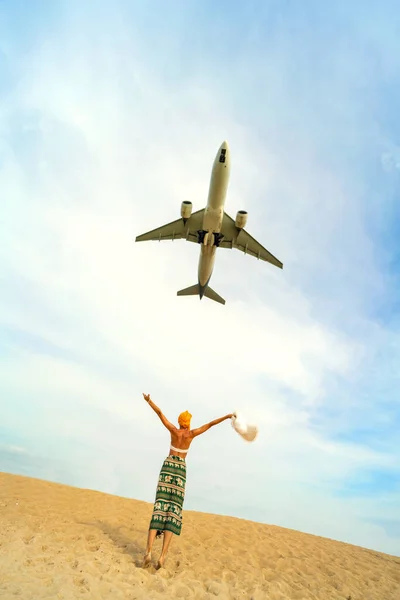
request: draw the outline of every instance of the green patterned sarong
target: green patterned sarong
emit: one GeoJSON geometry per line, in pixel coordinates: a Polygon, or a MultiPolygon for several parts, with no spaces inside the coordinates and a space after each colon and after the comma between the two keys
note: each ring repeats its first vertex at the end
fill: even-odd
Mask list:
{"type": "Polygon", "coordinates": [[[160,473],[157,488],[155,501],[149,529],[155,529],[159,531],[171,531],[176,535],[180,535],[182,524],[182,511],[185,493],[186,475],[186,464],[185,459],[177,456],[168,456],[164,461],[160,473]]]}

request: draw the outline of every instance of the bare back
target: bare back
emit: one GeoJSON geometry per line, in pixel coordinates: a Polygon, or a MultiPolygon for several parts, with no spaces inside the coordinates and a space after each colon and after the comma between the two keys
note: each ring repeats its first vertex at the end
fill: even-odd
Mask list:
{"type": "MultiPolygon", "coordinates": [[[[181,429],[175,428],[171,433],[171,443],[170,445],[177,449],[187,450],[190,446],[193,439],[193,435],[191,430],[185,429],[181,429]]],[[[173,455],[178,456],[182,458],[186,458],[187,453],[174,450],[170,447],[169,456],[173,455]]]]}

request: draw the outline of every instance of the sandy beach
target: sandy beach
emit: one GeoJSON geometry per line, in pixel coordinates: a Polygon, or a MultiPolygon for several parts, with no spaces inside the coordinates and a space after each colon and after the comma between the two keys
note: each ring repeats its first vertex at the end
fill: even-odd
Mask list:
{"type": "MultiPolygon", "coordinates": [[[[104,599],[148,600],[162,598],[205,598],[269,600],[329,600],[400,600],[400,558],[311,535],[234,518],[185,511],[182,536],[173,540],[165,569],[158,571],[152,566],[145,570],[141,567],[152,504],[24,477],[0,473],[0,596],[7,599],[42,600],[86,598],[104,599]]],[[[162,542],[156,541],[153,563],[157,558],[162,542]]]]}

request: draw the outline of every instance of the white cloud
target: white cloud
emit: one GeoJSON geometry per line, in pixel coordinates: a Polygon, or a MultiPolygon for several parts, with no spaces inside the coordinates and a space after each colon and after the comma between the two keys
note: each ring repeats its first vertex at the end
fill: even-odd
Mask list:
{"type": "Polygon", "coordinates": [[[0,444],[0,451],[4,451],[8,452],[12,454],[23,455],[28,454],[27,450],[25,448],[18,446],[11,445],[5,444],[0,444]]]}
{"type": "Polygon", "coordinates": [[[269,140],[258,137],[257,122],[244,128],[235,117],[242,98],[235,100],[234,70],[228,90],[208,86],[204,71],[170,87],[138,57],[146,43],[114,19],[95,32],[96,46],[85,40],[86,20],[80,23],[71,7],[70,17],[75,25],[44,39],[21,62],[19,85],[6,107],[0,107],[0,129],[3,133],[0,196],[9,198],[0,232],[3,243],[0,266],[5,274],[5,292],[0,299],[0,325],[31,334],[31,349],[17,352],[9,340],[8,358],[0,364],[0,381],[8,399],[19,398],[15,410],[8,409],[8,400],[1,400],[2,420],[11,430],[29,431],[39,455],[57,437],[60,454],[72,468],[80,452],[87,464],[91,485],[151,499],[160,458],[169,440],[141,399],[141,391],[150,391],[170,418],[188,407],[197,423],[239,407],[261,425],[260,440],[253,446],[243,446],[227,426],[211,432],[193,448],[192,498],[202,498],[191,508],[211,506],[200,490],[210,482],[223,485],[219,504],[227,512],[246,502],[248,493],[238,480],[251,484],[255,514],[274,515],[274,520],[335,537],[330,515],[347,513],[341,536],[386,547],[387,535],[364,525],[350,501],[331,496],[349,476],[367,466],[395,467],[391,449],[384,453],[354,443],[332,442],[328,421],[316,430],[311,420],[316,411],[332,405],[332,382],[350,379],[376,352],[364,346],[365,339],[380,343],[382,333],[368,321],[366,293],[381,289],[382,279],[374,259],[374,248],[360,218],[362,199],[353,180],[324,163],[310,134],[306,151],[302,152],[304,138],[290,139],[276,105],[264,105],[282,127],[269,140]],[[211,285],[228,300],[225,308],[197,298],[176,298],[176,290],[196,282],[198,247],[183,242],[133,244],[135,235],[178,217],[180,201],[189,197],[197,208],[205,203],[213,155],[224,137],[229,139],[233,156],[233,169],[226,210],[231,214],[241,207],[249,210],[248,230],[284,262],[283,272],[233,252],[220,251],[211,285]],[[347,326],[352,319],[363,336],[351,337],[347,326]],[[29,420],[20,419],[18,406],[29,405],[29,420]],[[136,475],[136,485],[126,484],[127,475],[136,475]],[[34,350],[40,339],[48,350],[34,350]],[[107,462],[97,459],[107,449],[107,462]],[[323,315],[324,304],[333,310],[323,315]]]}

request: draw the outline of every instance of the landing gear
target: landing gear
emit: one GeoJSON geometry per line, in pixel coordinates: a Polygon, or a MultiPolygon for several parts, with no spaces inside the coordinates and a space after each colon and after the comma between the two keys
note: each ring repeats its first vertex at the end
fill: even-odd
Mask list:
{"type": "Polygon", "coordinates": [[[220,233],[215,233],[214,236],[214,245],[218,248],[221,242],[224,237],[224,235],[220,233]]]}
{"type": "MultiPolygon", "coordinates": [[[[198,243],[200,244],[207,243],[209,246],[209,242],[207,238],[205,243],[206,234],[208,239],[209,237],[209,232],[208,232],[204,230],[199,230],[197,231],[198,237],[198,243]]],[[[210,233],[213,237],[213,241],[212,245],[219,246],[221,242],[224,237],[223,234],[219,233],[210,233]]]]}
{"type": "Polygon", "coordinates": [[[198,242],[199,244],[203,244],[204,243],[204,239],[207,232],[204,230],[198,230],[198,242]]]}

